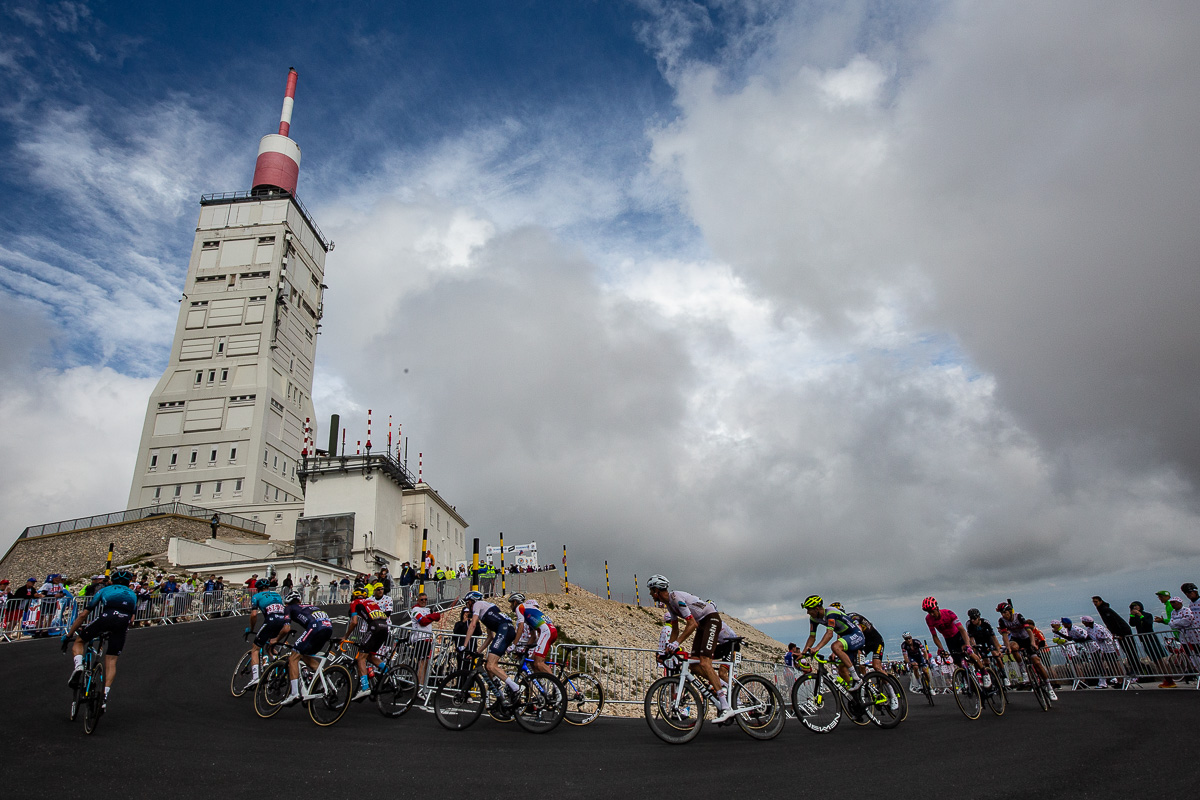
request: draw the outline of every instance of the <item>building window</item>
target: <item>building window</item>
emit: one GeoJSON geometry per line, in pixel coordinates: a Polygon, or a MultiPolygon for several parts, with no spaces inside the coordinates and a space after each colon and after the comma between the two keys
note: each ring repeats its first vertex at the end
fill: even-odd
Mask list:
{"type": "Polygon", "coordinates": [[[216,448],[213,448],[210,453],[210,458],[209,460],[210,464],[214,464],[217,459],[218,452],[216,448]]]}
{"type": "Polygon", "coordinates": [[[177,455],[178,455],[177,451],[172,451],[169,464],[170,467],[174,467],[177,463],[177,455]]]}
{"type": "Polygon", "coordinates": [[[229,457],[231,462],[236,461],[237,451],[237,447],[231,447],[230,451],[230,455],[229,457]]]}
{"type": "Polygon", "coordinates": [[[217,354],[220,355],[224,353],[225,345],[226,340],[225,337],[219,337],[217,345],[217,354]]]}
{"type": "Polygon", "coordinates": [[[263,466],[268,466],[269,462],[269,450],[264,450],[263,466]]]}
{"type": "Polygon", "coordinates": [[[239,492],[242,491],[243,485],[243,479],[237,479],[235,482],[235,491],[239,492]]]}
{"type": "Polygon", "coordinates": [[[156,469],[158,458],[156,454],[151,456],[149,466],[151,470],[156,469]]]}
{"type": "Polygon", "coordinates": [[[219,246],[219,241],[204,241],[202,244],[202,249],[204,250],[217,249],[219,246]]]}
{"type": "Polygon", "coordinates": [[[215,485],[214,496],[219,496],[221,492],[222,488],[222,481],[217,481],[215,485]]]}
{"type": "Polygon", "coordinates": [[[200,496],[202,489],[202,483],[196,483],[194,487],[194,496],[200,496]]]}
{"type": "Polygon", "coordinates": [[[221,370],[221,375],[220,382],[223,384],[227,383],[229,371],[227,368],[221,370]]]}
{"type": "Polygon", "coordinates": [[[275,490],[275,500],[279,502],[280,496],[280,491],[277,487],[275,490]]]}
{"type": "Polygon", "coordinates": [[[192,467],[197,463],[198,455],[198,451],[194,449],[191,451],[189,463],[192,467]]]}
{"type": "Polygon", "coordinates": [[[195,377],[194,384],[196,386],[200,386],[202,382],[203,378],[203,372],[204,371],[200,370],[195,373],[195,377]]]}
{"type": "Polygon", "coordinates": [[[275,456],[273,462],[273,468],[278,472],[279,462],[278,456],[275,456]]]}
{"type": "Polygon", "coordinates": [[[209,370],[208,383],[211,384],[215,382],[216,374],[216,370],[209,370]]]}
{"type": "Polygon", "coordinates": [[[174,497],[178,499],[181,495],[181,485],[175,485],[174,490],[174,497]]]}
{"type": "Polygon", "coordinates": [[[155,500],[159,500],[161,496],[161,487],[155,487],[153,496],[155,500]]]}

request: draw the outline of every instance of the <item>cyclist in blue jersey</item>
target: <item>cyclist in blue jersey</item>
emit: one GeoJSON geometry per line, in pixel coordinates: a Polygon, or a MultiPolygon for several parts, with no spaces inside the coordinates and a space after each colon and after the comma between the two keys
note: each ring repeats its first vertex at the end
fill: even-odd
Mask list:
{"type": "MultiPolygon", "coordinates": [[[[478,591],[471,591],[464,596],[463,601],[470,613],[470,619],[463,642],[469,642],[477,627],[481,625],[489,631],[484,644],[487,654],[485,664],[486,672],[502,681],[511,694],[512,698],[505,698],[504,702],[513,703],[520,686],[499,666],[499,658],[504,655],[516,637],[516,631],[510,619],[500,611],[496,605],[483,599],[482,593],[478,591]]],[[[459,644],[459,652],[465,650],[465,644],[459,644]]]]}
{"type": "Polygon", "coordinates": [[[852,668],[854,655],[866,645],[865,636],[843,609],[832,607],[824,609],[822,597],[813,594],[804,600],[803,605],[810,618],[810,634],[803,650],[803,656],[807,656],[821,649],[833,638],[831,649],[838,660],[837,667],[839,675],[848,684],[851,691],[856,690],[860,684],[860,680],[852,668]],[[819,644],[814,649],[817,627],[824,625],[827,629],[819,644]]]}
{"type": "Polygon", "coordinates": [[[133,573],[124,569],[116,569],[110,576],[111,585],[103,586],[92,595],[85,607],[87,612],[96,611],[94,616],[81,612],[62,639],[63,651],[74,636],[72,651],[74,659],[74,668],[69,680],[69,686],[74,690],[83,676],[83,660],[87,643],[104,633],[108,633],[108,644],[104,659],[105,688],[103,702],[105,706],[115,677],[117,660],[125,645],[127,629],[136,611],[137,597],[128,585],[133,579],[133,573]]]}
{"type": "Polygon", "coordinates": [[[311,669],[315,670],[320,666],[315,654],[331,640],[333,630],[331,621],[325,612],[313,605],[302,604],[299,593],[292,591],[287,597],[285,601],[289,621],[302,627],[303,631],[295,643],[288,659],[288,673],[290,681],[290,695],[282,701],[284,706],[293,705],[301,700],[299,684],[299,661],[302,657],[311,669]]]}
{"type": "Polygon", "coordinates": [[[533,671],[553,674],[553,670],[548,667],[545,660],[548,656],[550,648],[557,638],[558,632],[548,616],[537,606],[536,601],[529,600],[521,593],[513,593],[508,599],[512,610],[517,619],[516,637],[519,642],[527,635],[529,643],[528,649],[533,657],[533,671]]]}
{"type": "Polygon", "coordinates": [[[247,690],[256,686],[260,677],[260,664],[259,649],[269,643],[274,644],[284,640],[290,632],[289,619],[286,606],[281,595],[272,588],[266,579],[258,579],[255,584],[255,593],[251,600],[249,626],[245,628],[245,633],[252,632],[260,612],[264,617],[264,621],[254,638],[255,647],[251,650],[252,678],[246,685],[247,690]]]}

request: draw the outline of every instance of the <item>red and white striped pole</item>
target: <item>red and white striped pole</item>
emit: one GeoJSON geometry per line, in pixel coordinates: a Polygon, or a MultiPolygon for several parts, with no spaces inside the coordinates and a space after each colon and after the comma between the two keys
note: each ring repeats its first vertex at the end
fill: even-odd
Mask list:
{"type": "Polygon", "coordinates": [[[361,444],[362,444],[361,440],[356,440],[356,455],[361,455],[361,444]]]}
{"type": "Polygon", "coordinates": [[[419,453],[419,461],[418,480],[418,484],[423,483],[423,479],[422,475],[423,469],[423,453],[419,453]]]}
{"type": "Polygon", "coordinates": [[[284,136],[288,136],[289,134],[297,82],[298,74],[294,69],[290,68],[287,80],[278,134],[284,136]]]}
{"type": "Polygon", "coordinates": [[[303,447],[301,453],[302,457],[307,457],[309,452],[310,430],[310,418],[306,418],[304,425],[304,436],[303,447]]]}
{"type": "Polygon", "coordinates": [[[388,442],[388,455],[390,459],[392,452],[392,415],[389,415],[388,442]]]}
{"type": "Polygon", "coordinates": [[[371,446],[372,409],[368,409],[367,431],[366,448],[369,454],[371,446]]]}

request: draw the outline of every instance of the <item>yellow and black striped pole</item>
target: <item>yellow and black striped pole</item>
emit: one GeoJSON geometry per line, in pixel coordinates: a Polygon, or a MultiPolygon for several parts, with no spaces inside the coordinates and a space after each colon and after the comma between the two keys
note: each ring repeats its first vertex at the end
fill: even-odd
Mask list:
{"type": "Polygon", "coordinates": [[[569,594],[569,584],[567,568],[567,548],[565,544],[563,546],[563,555],[562,559],[563,567],[564,594],[569,594]]]}
{"type": "Polygon", "coordinates": [[[110,577],[114,552],[114,543],[110,542],[106,561],[105,576],[106,578],[110,577]]]}
{"type": "Polygon", "coordinates": [[[479,539],[475,537],[473,544],[473,557],[471,579],[471,587],[472,591],[479,591],[478,577],[479,569],[479,539]]]}
{"type": "Polygon", "coordinates": [[[505,563],[504,540],[503,532],[500,532],[500,557],[501,579],[501,596],[507,596],[505,574],[505,563]]]}
{"type": "Polygon", "coordinates": [[[637,579],[636,573],[634,574],[635,590],[635,596],[637,605],[640,607],[640,592],[637,579]]]}
{"type": "Polygon", "coordinates": [[[611,602],[611,589],[609,577],[609,569],[607,560],[605,560],[606,588],[607,599],[611,602]]]}
{"type": "Polygon", "coordinates": [[[420,567],[421,578],[418,590],[418,594],[422,594],[426,592],[424,584],[426,576],[426,561],[428,553],[428,529],[423,527],[423,532],[420,567]]]}

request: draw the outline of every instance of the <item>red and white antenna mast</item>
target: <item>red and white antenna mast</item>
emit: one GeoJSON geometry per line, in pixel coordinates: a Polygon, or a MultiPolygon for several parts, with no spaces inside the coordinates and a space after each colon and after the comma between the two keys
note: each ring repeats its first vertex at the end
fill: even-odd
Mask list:
{"type": "Polygon", "coordinates": [[[281,190],[295,194],[301,157],[300,148],[289,136],[291,120],[298,74],[294,68],[289,69],[278,134],[267,134],[261,139],[252,182],[252,194],[268,193],[272,190],[281,190]]]}

